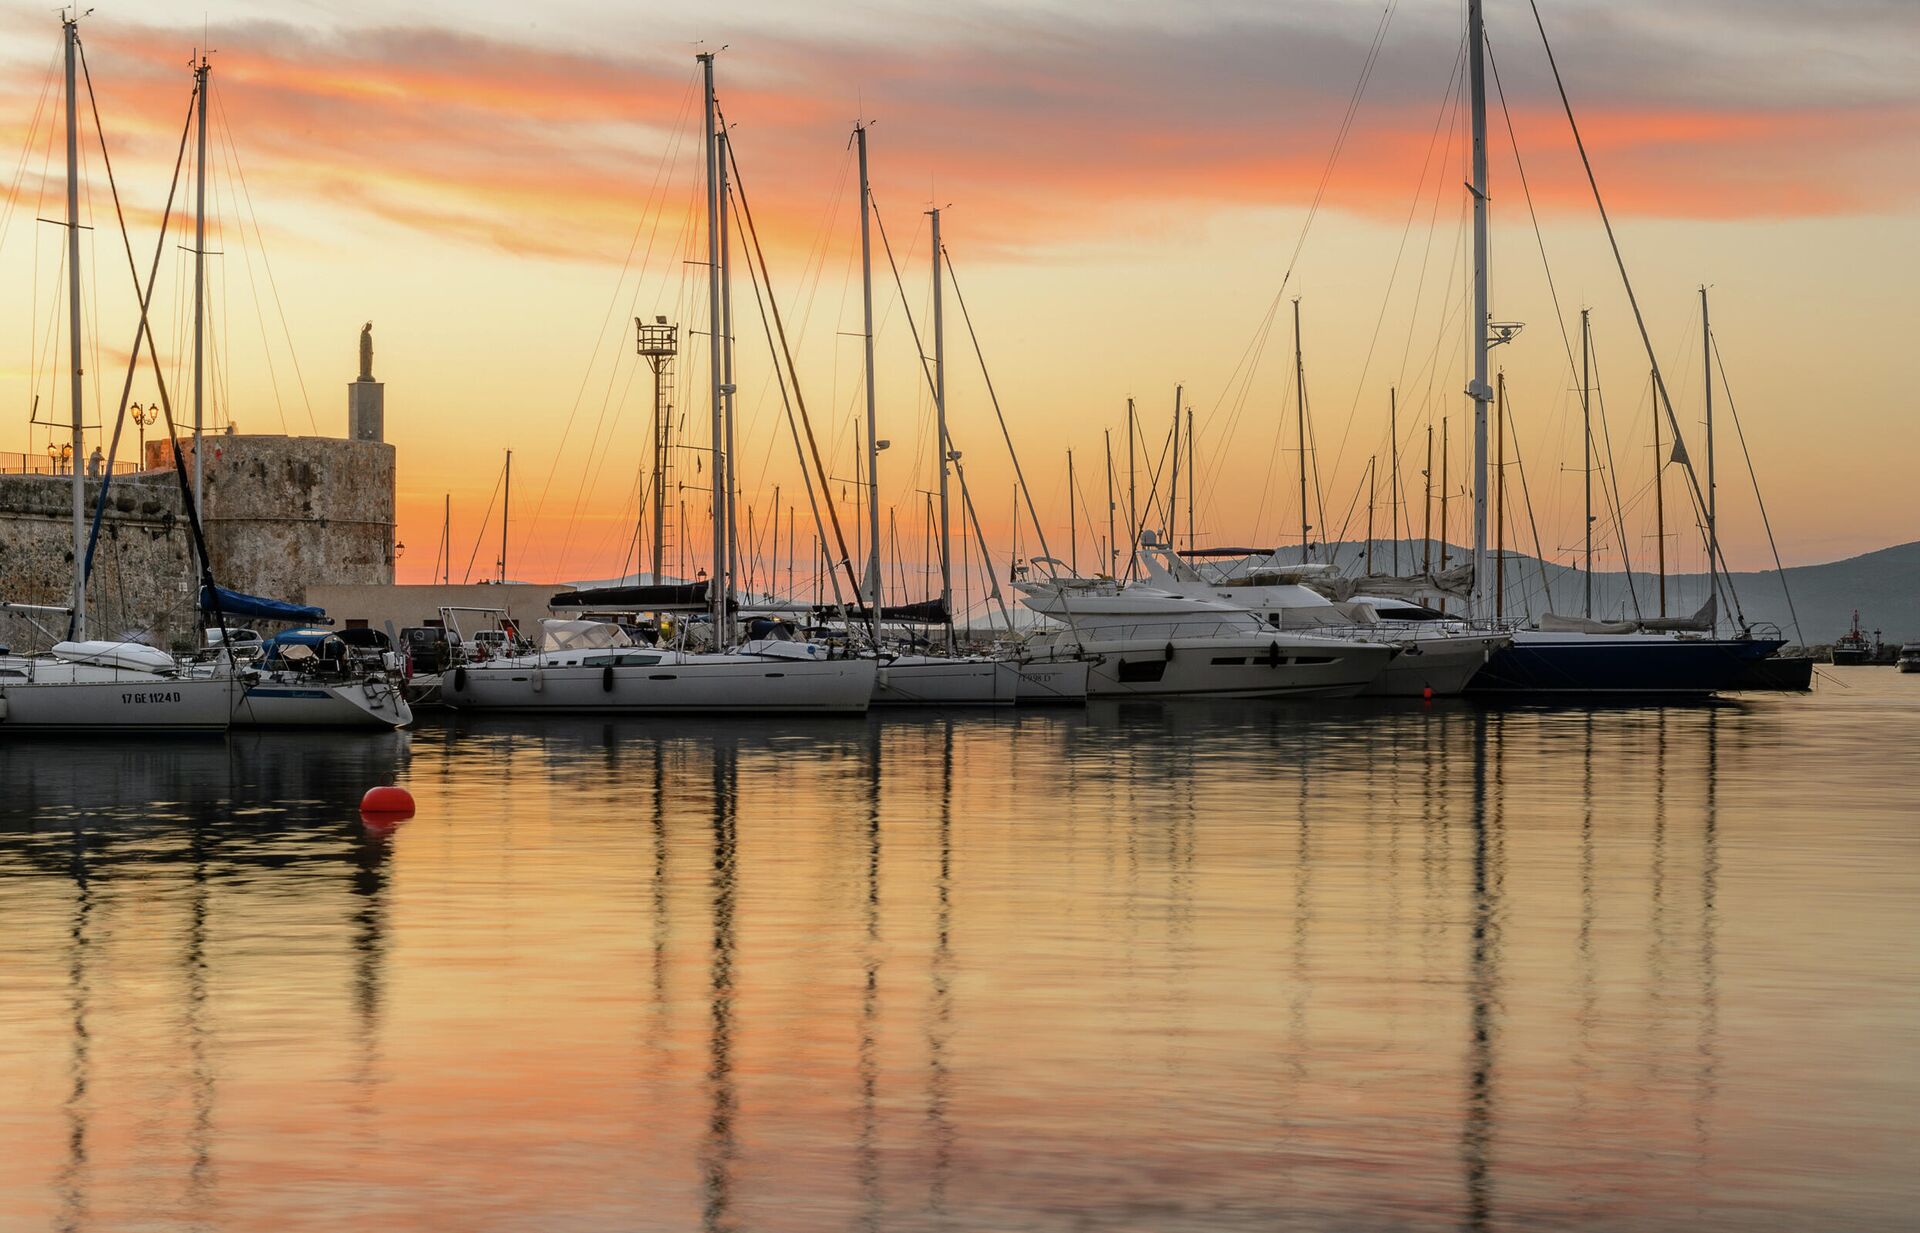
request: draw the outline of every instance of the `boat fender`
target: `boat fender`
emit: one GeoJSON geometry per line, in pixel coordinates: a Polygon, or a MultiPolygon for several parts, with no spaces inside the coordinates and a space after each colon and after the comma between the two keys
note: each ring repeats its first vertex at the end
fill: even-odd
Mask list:
{"type": "Polygon", "coordinates": [[[1282,659],[1278,641],[1270,642],[1266,660],[1269,667],[1277,668],[1281,665],[1282,659]]]}
{"type": "Polygon", "coordinates": [[[544,692],[544,672],[536,666],[531,673],[531,685],[532,689],[536,694],[544,692]]]}
{"type": "Polygon", "coordinates": [[[602,679],[602,687],[604,692],[612,693],[614,689],[615,674],[612,665],[608,665],[603,668],[602,679]]]}
{"type": "Polygon", "coordinates": [[[8,712],[8,705],[6,697],[4,693],[0,693],[0,722],[4,722],[7,718],[8,712]]]}
{"type": "Polygon", "coordinates": [[[453,675],[453,685],[456,692],[464,692],[467,687],[468,672],[465,666],[460,666],[455,668],[453,675]]]}
{"type": "Polygon", "coordinates": [[[1174,659],[1175,649],[1173,642],[1169,641],[1164,648],[1164,660],[1169,663],[1174,659]]]}

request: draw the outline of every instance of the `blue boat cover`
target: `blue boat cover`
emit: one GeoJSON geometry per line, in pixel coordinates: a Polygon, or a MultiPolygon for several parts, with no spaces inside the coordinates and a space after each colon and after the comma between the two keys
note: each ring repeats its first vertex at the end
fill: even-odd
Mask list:
{"type": "Polygon", "coordinates": [[[220,587],[202,586],[200,598],[202,611],[213,612],[215,598],[222,616],[290,622],[327,622],[328,618],[322,608],[248,595],[220,587]]]}
{"type": "Polygon", "coordinates": [[[332,630],[317,628],[299,628],[280,632],[264,640],[262,645],[268,652],[270,657],[277,653],[278,649],[295,645],[306,646],[318,651],[331,639],[337,639],[338,635],[332,630]]]}

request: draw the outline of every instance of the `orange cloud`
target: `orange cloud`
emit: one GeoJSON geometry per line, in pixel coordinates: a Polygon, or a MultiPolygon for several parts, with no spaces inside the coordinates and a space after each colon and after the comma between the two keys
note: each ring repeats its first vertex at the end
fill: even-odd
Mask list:
{"type": "MultiPolygon", "coordinates": [[[[884,57],[847,42],[766,39],[722,58],[722,99],[769,236],[799,244],[840,174],[846,133],[858,107],[875,117],[875,187],[904,211],[933,191],[965,208],[972,245],[1024,249],[1125,229],[1137,208],[1305,204],[1315,194],[1348,82],[1287,72],[1288,44],[1274,43],[1275,63],[1242,54],[1224,59],[1214,80],[1182,81],[1178,63],[1195,53],[1176,42],[1167,74],[1135,73],[1147,49],[1110,31],[1026,49],[971,42],[901,48],[884,57]]],[[[252,177],[396,223],[516,252],[597,260],[645,209],[662,155],[679,139],[676,175],[687,184],[698,174],[697,97],[692,60],[559,51],[429,27],[390,27],[326,36],[261,21],[223,32],[214,87],[252,177]]],[[[1619,210],[1687,217],[1822,215],[1873,209],[1912,199],[1920,182],[1891,151],[1920,130],[1916,104],[1623,101],[1601,96],[1583,108],[1583,126],[1613,203],[1619,210]]],[[[99,23],[88,30],[88,48],[115,140],[129,160],[170,161],[186,96],[192,32],[99,23]]],[[[1446,83],[1429,64],[1427,99],[1405,73],[1364,102],[1327,192],[1332,206],[1386,218],[1404,212],[1446,83]]],[[[1533,90],[1515,101],[1514,125],[1536,170],[1536,201],[1552,209],[1586,201],[1556,101],[1533,90]]],[[[18,93],[9,115],[32,111],[18,93]]]]}

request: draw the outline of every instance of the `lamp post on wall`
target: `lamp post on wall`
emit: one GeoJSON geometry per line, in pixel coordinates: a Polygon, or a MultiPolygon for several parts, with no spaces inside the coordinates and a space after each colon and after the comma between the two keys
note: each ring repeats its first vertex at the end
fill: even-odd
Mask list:
{"type": "Polygon", "coordinates": [[[148,426],[156,422],[161,410],[157,403],[144,406],[134,403],[129,406],[129,416],[139,428],[140,469],[145,470],[145,432],[148,426]]]}

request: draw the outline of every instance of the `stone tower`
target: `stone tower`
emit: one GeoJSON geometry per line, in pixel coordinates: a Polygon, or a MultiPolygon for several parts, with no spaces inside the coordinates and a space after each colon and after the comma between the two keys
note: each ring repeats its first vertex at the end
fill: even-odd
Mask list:
{"type": "Polygon", "coordinates": [[[372,376],[372,321],[364,325],[360,340],[360,373],[349,385],[348,412],[348,439],[356,441],[379,442],[384,441],[384,385],[372,376]]]}

